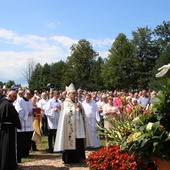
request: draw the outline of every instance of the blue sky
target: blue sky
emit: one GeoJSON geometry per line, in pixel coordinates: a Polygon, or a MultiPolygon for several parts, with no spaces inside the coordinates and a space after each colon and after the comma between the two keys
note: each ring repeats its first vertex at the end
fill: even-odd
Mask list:
{"type": "Polygon", "coordinates": [[[152,29],[159,25],[164,21],[169,21],[170,15],[169,8],[170,4],[170,0],[141,0],[143,1],[135,0],[0,0],[0,81],[5,82],[9,80],[14,80],[15,83],[25,85],[25,82],[21,73],[26,67],[27,60],[31,58],[37,63],[42,63],[40,64],[56,62],[60,60],[65,61],[70,54],[69,51],[71,45],[81,39],[86,39],[91,43],[94,49],[99,53],[101,57],[107,57],[108,51],[119,33],[124,33],[130,40],[132,31],[136,31],[138,28],[147,26],[152,29]]]}

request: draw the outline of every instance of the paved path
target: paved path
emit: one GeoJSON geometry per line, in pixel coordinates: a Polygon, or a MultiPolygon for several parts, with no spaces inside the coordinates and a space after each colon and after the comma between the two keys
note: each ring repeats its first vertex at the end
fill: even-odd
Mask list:
{"type": "MultiPolygon", "coordinates": [[[[50,154],[45,152],[37,151],[38,152],[34,152],[30,153],[31,162],[19,163],[19,168],[22,170],[87,170],[89,169],[86,164],[86,161],[84,160],[77,164],[63,164],[63,162],[61,158],[61,154],[57,154],[57,153],[50,154]]],[[[90,154],[89,153],[89,151],[86,151],[86,155],[90,154]]]]}

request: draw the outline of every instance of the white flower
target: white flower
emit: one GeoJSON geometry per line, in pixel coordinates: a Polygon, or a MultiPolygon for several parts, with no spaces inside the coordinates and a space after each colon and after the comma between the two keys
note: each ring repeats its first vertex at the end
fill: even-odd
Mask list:
{"type": "Polygon", "coordinates": [[[146,127],[146,130],[149,131],[151,130],[154,123],[150,122],[149,122],[146,127]]]}
{"type": "Polygon", "coordinates": [[[133,120],[133,122],[140,121],[139,117],[135,117],[133,120]]]}
{"type": "Polygon", "coordinates": [[[161,77],[165,75],[168,71],[170,68],[170,63],[168,64],[163,66],[157,69],[161,72],[158,72],[156,75],[156,77],[161,77]]]}
{"type": "Polygon", "coordinates": [[[170,133],[168,133],[168,135],[166,136],[168,136],[166,140],[170,140],[170,133]]]}

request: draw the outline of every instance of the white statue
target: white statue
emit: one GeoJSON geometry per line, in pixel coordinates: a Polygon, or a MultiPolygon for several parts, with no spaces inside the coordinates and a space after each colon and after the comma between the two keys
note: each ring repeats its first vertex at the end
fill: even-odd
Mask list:
{"type": "Polygon", "coordinates": [[[170,63],[168,64],[163,66],[158,69],[160,72],[159,71],[156,75],[156,77],[161,77],[165,75],[168,71],[170,68],[170,63]]]}

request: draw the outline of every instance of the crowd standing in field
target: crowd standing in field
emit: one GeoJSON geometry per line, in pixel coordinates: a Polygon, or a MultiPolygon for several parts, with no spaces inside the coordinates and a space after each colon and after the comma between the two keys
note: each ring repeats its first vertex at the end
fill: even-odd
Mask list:
{"type": "MultiPolygon", "coordinates": [[[[16,129],[17,133],[13,134],[12,142],[15,147],[14,151],[16,151],[14,155],[13,166],[14,165],[13,169],[17,169],[17,163],[21,163],[21,158],[28,157],[31,149],[34,151],[39,151],[36,147],[36,142],[40,140],[42,135],[48,135],[48,150],[50,153],[55,152],[62,152],[62,158],[64,163],[74,163],[78,162],[82,159],[85,159],[85,147],[96,148],[100,147],[100,135],[98,135],[98,123],[108,129],[115,128],[105,118],[110,118],[118,120],[123,118],[126,113],[130,115],[135,114],[136,116],[143,113],[147,109],[151,108],[150,100],[156,96],[156,91],[148,91],[144,89],[138,92],[122,90],[123,91],[91,91],[80,89],[76,90],[72,83],[63,91],[51,90],[38,93],[38,91],[19,87],[8,89],[0,89],[0,104],[9,101],[8,106],[9,107],[13,106],[13,111],[6,109],[11,113],[4,115],[3,110],[4,108],[0,107],[0,145],[6,148],[11,144],[8,142],[4,143],[5,138],[4,129],[16,129]],[[40,113],[36,113],[34,108],[40,108],[40,113]],[[9,98],[15,94],[17,95],[16,101],[14,98],[9,98]],[[37,126],[41,130],[37,132],[37,126]],[[6,119],[9,124],[5,125],[6,119]],[[17,116],[20,123],[17,122],[17,116]],[[36,121],[36,128],[34,125],[36,121]],[[14,114],[11,117],[10,114],[14,114]]],[[[8,168],[9,163],[4,161],[10,161],[6,159],[10,153],[7,150],[5,155],[2,148],[1,146],[0,150],[0,161],[1,169],[8,168]]],[[[106,145],[109,140],[106,136],[106,145]]]]}

